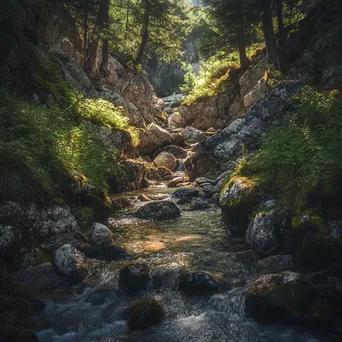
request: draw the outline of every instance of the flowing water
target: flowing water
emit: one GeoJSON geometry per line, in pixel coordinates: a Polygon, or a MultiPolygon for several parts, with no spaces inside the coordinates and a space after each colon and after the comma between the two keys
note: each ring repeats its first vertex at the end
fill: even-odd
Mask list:
{"type": "MultiPolygon", "coordinates": [[[[36,320],[42,329],[38,334],[40,341],[100,341],[104,342],[125,341],[171,342],[252,341],[333,341],[316,333],[308,333],[299,328],[292,328],[280,326],[259,325],[244,315],[243,286],[257,276],[256,264],[251,253],[246,251],[242,241],[229,239],[220,220],[220,211],[216,206],[208,210],[186,211],[186,206],[182,207],[182,217],[176,220],[156,222],[142,221],[134,218],[132,212],[145,203],[137,201],[138,192],[131,192],[120,196],[132,203],[132,207],[116,213],[109,221],[109,225],[117,236],[117,241],[129,252],[133,259],[147,263],[152,271],[152,279],[162,279],[163,286],[155,291],[152,280],[148,290],[139,296],[152,296],[162,304],[166,312],[165,317],[161,324],[144,330],[132,332],[127,329],[123,313],[125,308],[137,298],[127,296],[118,290],[118,271],[127,261],[107,263],[96,262],[84,285],[75,288],[75,294],[63,300],[47,300],[47,308],[36,320]],[[211,296],[191,297],[176,291],[174,284],[180,269],[184,268],[209,272],[219,279],[222,286],[222,292],[211,296]]],[[[174,191],[162,185],[152,187],[144,192],[154,199],[169,198],[174,191]]]]}

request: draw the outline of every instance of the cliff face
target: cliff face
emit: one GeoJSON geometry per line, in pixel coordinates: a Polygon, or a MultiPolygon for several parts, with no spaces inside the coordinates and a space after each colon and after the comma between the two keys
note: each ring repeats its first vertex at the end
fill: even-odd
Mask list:
{"type": "MultiPolygon", "coordinates": [[[[37,32],[33,36],[33,44],[38,52],[46,58],[53,58],[62,72],[61,76],[70,88],[76,89],[83,94],[92,98],[103,98],[111,102],[116,106],[123,107],[132,126],[143,127],[153,121],[155,115],[160,113],[152,88],[145,74],[123,65],[115,56],[109,55],[109,73],[105,79],[99,72],[91,79],[83,70],[82,41],[76,26],[69,14],[56,3],[48,1],[43,5],[25,9],[27,15],[25,24],[30,28],[30,32],[37,32]]],[[[28,59],[35,58],[29,56],[30,51],[22,52],[19,41],[12,45],[8,53],[7,59],[4,64],[7,74],[3,82],[6,87],[10,86],[30,97],[35,93],[41,100],[46,94],[40,94],[39,89],[34,89],[29,79],[30,75],[22,72],[28,59]]],[[[101,48],[98,48],[96,67],[100,66],[102,53],[101,48]]]]}
{"type": "Polygon", "coordinates": [[[178,125],[184,127],[189,125],[201,130],[206,130],[210,128],[221,129],[225,127],[236,119],[244,115],[252,105],[265,96],[266,55],[265,50],[262,50],[254,57],[249,68],[245,71],[238,69],[231,69],[225,90],[218,95],[201,98],[188,105],[182,105],[177,109],[180,116],[178,125]]]}
{"type": "MultiPolygon", "coordinates": [[[[243,74],[237,77],[235,96],[231,105],[227,100],[227,105],[221,114],[216,98],[201,100],[188,107],[180,107],[180,112],[184,111],[183,121],[205,129],[214,122],[217,128],[223,128],[223,131],[198,145],[193,155],[186,163],[187,170],[191,178],[206,175],[217,174],[223,171],[234,167],[233,162],[242,157],[242,147],[245,146],[250,153],[256,151],[260,143],[260,139],[269,129],[279,125],[279,118],[286,118],[294,91],[284,92],[284,86],[277,77],[268,74],[266,57],[264,53],[257,56],[250,66],[243,74]],[[273,113],[265,124],[265,113],[270,111],[273,113]],[[278,86],[270,94],[269,90],[278,83],[278,86]],[[250,125],[250,120],[256,121],[250,125]],[[268,80],[270,75],[272,83],[268,80]],[[208,105],[216,102],[214,106],[208,105]]],[[[280,57],[282,70],[282,80],[292,84],[311,85],[323,90],[341,89],[342,82],[341,35],[336,8],[326,0],[312,6],[307,16],[294,27],[287,27],[287,38],[281,39],[280,57]]],[[[227,98],[235,93],[230,91],[219,96],[219,98],[227,98]]]]}

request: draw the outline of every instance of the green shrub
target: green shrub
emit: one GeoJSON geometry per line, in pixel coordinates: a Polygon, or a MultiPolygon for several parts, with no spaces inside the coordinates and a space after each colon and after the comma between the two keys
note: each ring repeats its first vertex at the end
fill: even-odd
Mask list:
{"type": "MultiPolygon", "coordinates": [[[[207,59],[206,61],[201,61],[201,67],[198,75],[193,74],[189,67],[185,78],[185,83],[182,88],[187,94],[183,102],[185,105],[189,105],[194,102],[202,98],[205,98],[221,94],[227,91],[230,82],[234,77],[237,70],[238,72],[240,67],[239,62],[239,54],[235,51],[228,54],[224,51],[221,51],[207,59]]],[[[256,53],[261,49],[257,49],[257,45],[249,47],[247,51],[250,58],[253,59],[256,53]]]]}
{"type": "Polygon", "coordinates": [[[329,93],[320,92],[309,87],[304,87],[295,97],[295,111],[286,124],[279,128],[275,128],[266,135],[264,143],[257,153],[246,163],[239,170],[238,174],[244,176],[257,176],[265,183],[270,182],[274,190],[281,198],[292,213],[299,214],[307,207],[312,206],[310,202],[320,201],[324,198],[331,199],[339,195],[342,189],[342,123],[341,119],[342,113],[342,101],[334,91],[329,93]]]}
{"type": "MultiPolygon", "coordinates": [[[[106,180],[109,175],[118,175],[118,167],[114,155],[93,131],[89,130],[83,121],[75,120],[75,112],[68,107],[63,109],[56,106],[48,107],[38,106],[33,103],[26,102],[12,96],[2,89],[0,94],[0,192],[2,197],[6,198],[34,196],[40,193],[50,196],[58,197],[62,192],[67,181],[74,177],[75,171],[83,175],[84,180],[105,189],[107,188],[106,180]]],[[[118,128],[122,123],[116,118],[106,122],[101,112],[99,123],[112,125],[118,128]]],[[[102,109],[90,107],[87,113],[99,113],[102,109]]],[[[90,106],[88,102],[83,106],[90,106]]]]}

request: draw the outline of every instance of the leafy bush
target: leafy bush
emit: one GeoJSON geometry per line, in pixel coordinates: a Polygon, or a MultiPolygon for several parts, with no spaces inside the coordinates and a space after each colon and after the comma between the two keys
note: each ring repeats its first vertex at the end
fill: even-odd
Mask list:
{"type": "Polygon", "coordinates": [[[256,175],[265,183],[271,183],[275,192],[280,194],[281,198],[292,213],[298,214],[314,202],[319,202],[323,199],[329,200],[324,205],[331,206],[334,199],[339,198],[342,188],[342,134],[342,123],[341,119],[342,111],[342,101],[335,91],[328,93],[319,92],[309,87],[305,87],[295,95],[295,112],[283,127],[277,128],[268,133],[262,146],[252,158],[240,168],[238,173],[245,176],[256,175]]]}
{"type": "MultiPolygon", "coordinates": [[[[199,99],[217,95],[226,92],[232,78],[234,71],[239,70],[240,67],[239,62],[239,56],[237,52],[232,52],[228,54],[225,52],[219,52],[212,56],[205,61],[201,62],[200,70],[198,76],[191,72],[191,70],[187,70],[187,77],[185,77],[185,83],[182,87],[188,94],[184,100],[184,104],[189,105],[199,99]]],[[[253,57],[256,50],[256,46],[251,46],[248,50],[249,57],[253,57]]]]}
{"type": "Polygon", "coordinates": [[[0,188],[1,196],[5,198],[21,197],[31,197],[41,193],[50,196],[58,196],[62,193],[67,179],[73,177],[76,172],[83,175],[84,180],[105,189],[108,175],[117,175],[117,165],[113,152],[109,151],[97,135],[87,128],[86,124],[80,120],[75,120],[75,114],[81,116],[86,115],[102,124],[107,124],[112,127],[123,128],[126,124],[123,118],[121,122],[113,113],[113,118],[107,120],[105,116],[110,114],[91,104],[101,100],[90,100],[76,108],[86,108],[83,112],[75,112],[75,105],[64,109],[54,106],[48,108],[23,101],[10,95],[3,89],[0,93],[0,188]]]}

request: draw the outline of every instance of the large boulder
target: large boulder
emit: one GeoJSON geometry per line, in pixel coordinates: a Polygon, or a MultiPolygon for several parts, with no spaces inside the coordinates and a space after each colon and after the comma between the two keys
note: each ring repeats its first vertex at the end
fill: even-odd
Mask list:
{"type": "Polygon", "coordinates": [[[246,235],[246,241],[249,246],[258,252],[265,254],[270,254],[274,252],[279,248],[280,244],[280,226],[274,210],[258,213],[250,224],[247,230],[246,235]]]}
{"type": "Polygon", "coordinates": [[[65,276],[74,281],[78,282],[83,280],[86,276],[88,272],[88,263],[86,258],[84,254],[80,252],[75,248],[72,245],[66,244],[55,251],[53,258],[53,265],[56,271],[60,274],[65,276]]]}
{"type": "Polygon", "coordinates": [[[248,289],[245,300],[245,305],[246,313],[251,316],[259,322],[272,323],[278,322],[283,320],[287,321],[296,320],[300,321],[310,310],[312,303],[317,296],[317,291],[301,274],[292,272],[281,272],[283,273],[264,275],[257,279],[248,289]]]}
{"type": "Polygon", "coordinates": [[[190,179],[194,179],[200,175],[203,176],[217,174],[230,169],[232,160],[236,160],[241,157],[243,148],[245,148],[249,151],[254,151],[260,146],[263,134],[271,128],[281,124],[286,116],[288,105],[293,102],[292,97],[298,90],[301,86],[300,82],[288,81],[280,84],[268,95],[263,99],[250,108],[245,116],[234,121],[222,131],[204,141],[198,145],[194,153],[185,165],[187,173],[190,179]]]}
{"type": "Polygon", "coordinates": [[[142,298],[138,300],[128,308],[127,319],[127,325],[130,330],[137,330],[144,329],[157,324],[161,322],[165,314],[165,312],[163,308],[159,302],[152,298],[142,298]]]}
{"type": "Polygon", "coordinates": [[[75,218],[72,214],[69,207],[65,206],[50,206],[46,208],[43,208],[33,203],[29,204],[25,206],[15,202],[6,202],[0,206],[0,220],[7,225],[10,225],[17,230],[29,230],[31,235],[38,241],[43,241],[48,238],[50,240],[55,238],[61,234],[79,231],[79,227],[75,218]]]}
{"type": "Polygon", "coordinates": [[[193,126],[187,126],[183,131],[182,133],[185,140],[190,143],[197,143],[206,140],[206,138],[205,134],[201,131],[192,127],[193,126]]]}
{"type": "Polygon", "coordinates": [[[249,217],[255,206],[259,201],[260,195],[257,183],[252,179],[244,177],[235,177],[228,182],[222,189],[220,195],[220,208],[221,206],[223,220],[229,229],[231,234],[240,236],[244,235],[248,227],[249,217]]]}
{"type": "Polygon", "coordinates": [[[130,294],[134,294],[142,290],[146,290],[149,284],[150,280],[150,269],[148,265],[144,263],[140,262],[136,262],[128,265],[121,269],[119,275],[119,285],[122,290],[130,294]]]}
{"type": "Polygon", "coordinates": [[[54,291],[64,289],[62,290],[69,289],[73,285],[70,279],[55,272],[52,265],[49,263],[44,263],[32,268],[25,270],[15,272],[11,276],[13,283],[20,287],[27,289],[29,291],[34,291],[38,293],[54,291]]]}
{"type": "Polygon", "coordinates": [[[155,220],[155,221],[176,219],[180,217],[181,213],[180,209],[174,202],[170,201],[155,201],[147,204],[140,208],[135,214],[136,217],[140,219],[155,220]]]}
{"type": "Polygon", "coordinates": [[[166,145],[170,145],[173,141],[172,136],[167,130],[161,127],[154,123],[151,123],[145,130],[141,129],[139,132],[139,142],[138,149],[142,154],[147,154],[152,152],[158,148],[166,145]]]}
{"type": "Polygon", "coordinates": [[[155,159],[153,162],[156,166],[157,167],[165,167],[170,170],[174,172],[177,166],[177,160],[174,156],[173,154],[166,152],[161,152],[155,159]]]}
{"type": "Polygon", "coordinates": [[[105,245],[110,245],[114,240],[115,242],[115,236],[108,227],[100,223],[95,222],[92,226],[90,232],[89,239],[91,244],[98,246],[105,245]]]}

